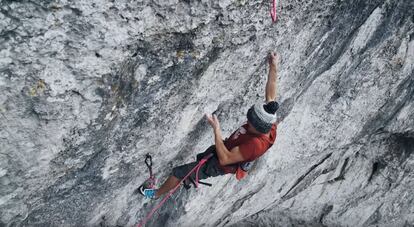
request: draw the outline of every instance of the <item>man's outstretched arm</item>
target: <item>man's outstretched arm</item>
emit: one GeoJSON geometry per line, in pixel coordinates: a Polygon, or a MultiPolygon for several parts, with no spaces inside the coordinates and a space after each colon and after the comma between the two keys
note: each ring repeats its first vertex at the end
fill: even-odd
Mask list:
{"type": "Polygon", "coordinates": [[[216,115],[211,115],[213,116],[206,115],[207,119],[209,123],[212,127],[214,131],[214,135],[215,141],[216,151],[219,161],[220,165],[222,165],[222,166],[236,163],[244,161],[244,159],[240,151],[238,146],[233,148],[230,152],[224,144],[223,139],[222,141],[222,136],[219,122],[216,115]]]}
{"type": "Polygon", "coordinates": [[[277,54],[276,54],[273,52],[272,51],[269,55],[268,59],[269,65],[269,72],[268,79],[266,85],[266,89],[265,93],[266,99],[266,103],[277,100],[276,99],[276,92],[277,82],[278,58],[277,54]]]}

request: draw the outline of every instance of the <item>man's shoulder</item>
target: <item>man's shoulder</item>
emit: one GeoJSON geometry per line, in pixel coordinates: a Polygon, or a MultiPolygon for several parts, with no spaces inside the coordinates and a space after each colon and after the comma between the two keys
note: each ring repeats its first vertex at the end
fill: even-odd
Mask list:
{"type": "Polygon", "coordinates": [[[249,143],[251,148],[252,147],[256,149],[254,150],[261,150],[265,148],[266,147],[267,147],[268,142],[262,137],[250,137],[248,141],[245,142],[248,143],[249,143]]]}

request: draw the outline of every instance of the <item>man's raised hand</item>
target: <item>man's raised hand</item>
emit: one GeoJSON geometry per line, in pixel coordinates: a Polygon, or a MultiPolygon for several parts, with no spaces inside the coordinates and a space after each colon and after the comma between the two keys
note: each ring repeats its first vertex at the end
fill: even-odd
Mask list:
{"type": "Polygon", "coordinates": [[[272,68],[277,69],[278,57],[278,56],[275,52],[271,51],[269,54],[268,58],[269,66],[272,68]]]}
{"type": "Polygon", "coordinates": [[[271,53],[270,51],[268,58],[269,66],[269,70],[268,79],[266,85],[266,90],[265,95],[266,99],[266,103],[268,103],[272,101],[275,101],[276,97],[277,76],[278,66],[278,55],[272,51],[271,53]]]}

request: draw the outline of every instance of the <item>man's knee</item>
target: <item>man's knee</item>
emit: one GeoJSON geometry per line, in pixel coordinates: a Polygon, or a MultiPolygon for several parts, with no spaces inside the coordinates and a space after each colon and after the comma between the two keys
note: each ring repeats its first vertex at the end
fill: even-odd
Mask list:
{"type": "Polygon", "coordinates": [[[182,172],[177,168],[179,167],[174,167],[172,170],[171,176],[175,177],[179,179],[182,179],[183,177],[180,172],[182,172]]]}

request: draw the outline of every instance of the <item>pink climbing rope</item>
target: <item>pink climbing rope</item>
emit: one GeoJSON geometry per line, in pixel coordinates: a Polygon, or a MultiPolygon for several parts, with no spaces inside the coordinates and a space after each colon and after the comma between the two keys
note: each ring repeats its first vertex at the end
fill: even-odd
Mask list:
{"type": "Polygon", "coordinates": [[[271,15],[272,21],[275,22],[277,21],[277,0],[273,0],[273,3],[272,8],[270,13],[271,15]]]}
{"type": "Polygon", "coordinates": [[[195,183],[195,187],[198,188],[199,180],[199,171],[201,167],[212,155],[211,154],[206,158],[201,159],[196,170],[196,176],[195,183]]]}
{"type": "Polygon", "coordinates": [[[137,226],[138,227],[143,227],[150,219],[153,215],[171,196],[181,185],[186,179],[190,177],[191,174],[195,171],[196,171],[196,188],[198,185],[198,173],[201,167],[209,158],[213,156],[213,154],[209,154],[209,155],[200,160],[198,164],[170,191],[157,206],[154,207],[151,211],[137,226]]]}

